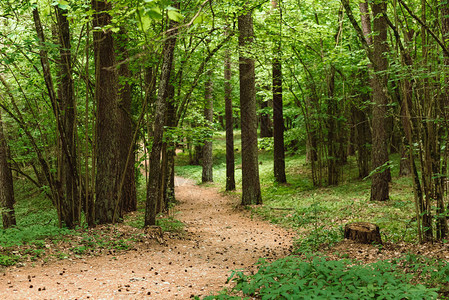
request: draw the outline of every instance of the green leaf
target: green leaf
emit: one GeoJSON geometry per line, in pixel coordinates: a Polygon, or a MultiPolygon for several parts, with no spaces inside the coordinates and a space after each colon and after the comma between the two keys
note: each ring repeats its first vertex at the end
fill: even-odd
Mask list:
{"type": "Polygon", "coordinates": [[[152,21],[152,19],[146,14],[141,14],[140,17],[141,15],[139,22],[140,20],[140,24],[139,29],[140,29],[145,32],[146,32],[150,29],[152,21]]]}
{"type": "Polygon", "coordinates": [[[160,20],[162,19],[162,15],[160,11],[161,10],[156,7],[154,7],[147,11],[147,13],[148,17],[154,20],[160,20]]]}
{"type": "Polygon", "coordinates": [[[169,19],[174,21],[178,22],[184,18],[184,16],[178,12],[174,10],[168,10],[167,12],[169,19]]]}

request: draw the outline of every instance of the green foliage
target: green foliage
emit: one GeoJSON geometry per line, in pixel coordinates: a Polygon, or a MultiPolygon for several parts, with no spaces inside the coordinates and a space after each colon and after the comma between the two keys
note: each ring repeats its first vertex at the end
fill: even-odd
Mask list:
{"type": "Polygon", "coordinates": [[[343,239],[343,227],[336,228],[332,228],[328,229],[323,226],[318,227],[313,229],[304,237],[300,237],[296,239],[294,245],[295,249],[294,251],[298,253],[312,253],[323,247],[332,247],[336,243],[343,239]]]}
{"type": "MultiPolygon", "coordinates": [[[[0,230],[0,246],[5,248],[22,245],[30,243],[34,243],[38,240],[51,237],[56,238],[69,234],[74,232],[63,228],[62,229],[55,226],[48,226],[37,224],[33,226],[21,227],[16,227],[10,228],[6,230],[0,230]]],[[[40,244],[40,241],[36,242],[40,244]]]]}
{"type": "Polygon", "coordinates": [[[268,151],[272,151],[274,146],[274,141],[272,137],[265,137],[263,138],[259,138],[258,141],[258,145],[259,149],[262,149],[268,151]]]}
{"type": "Polygon", "coordinates": [[[160,218],[156,220],[157,225],[161,227],[163,232],[182,232],[184,228],[184,223],[180,221],[175,219],[175,218],[170,216],[165,218],[160,218]]]}
{"type": "Polygon", "coordinates": [[[235,289],[249,296],[256,296],[262,299],[437,299],[437,288],[428,288],[422,284],[410,284],[413,275],[402,272],[396,263],[381,261],[372,264],[364,265],[348,260],[332,261],[322,257],[315,257],[309,261],[296,256],[291,256],[269,263],[264,260],[259,261],[260,269],[255,275],[249,276],[240,271],[234,271],[228,280],[233,279],[237,283],[235,289]]]}
{"type": "Polygon", "coordinates": [[[9,255],[0,254],[0,265],[3,266],[12,266],[16,264],[18,261],[19,259],[20,258],[14,255],[9,256],[9,255]]]}

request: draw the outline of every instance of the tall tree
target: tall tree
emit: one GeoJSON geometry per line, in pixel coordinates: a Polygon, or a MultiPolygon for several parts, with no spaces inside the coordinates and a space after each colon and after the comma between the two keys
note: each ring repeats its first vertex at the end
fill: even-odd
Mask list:
{"type": "MultiPolygon", "coordinates": [[[[234,146],[234,142],[233,131],[234,127],[233,120],[232,94],[231,77],[232,76],[231,69],[231,60],[229,48],[225,50],[224,67],[224,87],[225,109],[226,143],[226,191],[235,190],[235,169],[234,146]]],[[[226,30],[226,34],[229,35],[228,31],[229,29],[227,26],[226,30]]]]}
{"type": "Polygon", "coordinates": [[[239,62],[240,98],[241,122],[242,163],[242,205],[261,204],[262,202],[259,177],[258,160],[257,129],[257,107],[255,93],[255,63],[251,53],[251,47],[253,43],[254,36],[253,27],[252,12],[246,6],[238,17],[239,43],[240,53],[239,62]]]}
{"type": "Polygon", "coordinates": [[[373,22],[373,30],[375,34],[373,40],[373,54],[374,76],[372,81],[373,85],[373,113],[372,130],[373,134],[372,159],[372,166],[375,171],[372,176],[371,193],[371,200],[384,201],[389,199],[389,185],[390,173],[387,165],[388,157],[386,124],[387,108],[388,101],[387,94],[387,86],[388,80],[385,72],[388,67],[387,54],[388,50],[387,37],[387,24],[385,16],[387,6],[386,1],[385,0],[372,2],[373,22]]]}
{"type": "Polygon", "coordinates": [[[128,43],[127,34],[122,28],[115,39],[118,56],[119,67],[118,71],[119,79],[119,87],[118,122],[120,126],[119,138],[120,150],[119,169],[121,173],[120,189],[119,194],[121,198],[120,201],[124,212],[129,212],[137,210],[137,200],[135,178],[135,146],[132,133],[134,129],[131,110],[132,94],[131,86],[128,79],[132,77],[128,62],[129,56],[126,47],[128,43]]]}
{"type": "MultiPolygon", "coordinates": [[[[213,155],[212,150],[213,144],[211,139],[207,139],[204,144],[202,154],[202,182],[213,182],[213,155]]],[[[207,78],[205,86],[205,97],[204,116],[208,126],[213,131],[213,87],[212,78],[213,70],[209,69],[207,72],[207,78]]]]}
{"type": "Polygon", "coordinates": [[[6,229],[16,225],[15,212],[14,207],[15,201],[14,194],[12,173],[10,168],[9,161],[9,151],[6,138],[4,131],[2,118],[0,112],[0,208],[2,216],[3,228],[6,229]]]}
{"type": "MultiPolygon", "coordinates": [[[[278,40],[275,40],[274,55],[272,66],[272,79],[273,101],[273,128],[274,150],[274,174],[276,182],[282,183],[286,183],[285,164],[284,133],[283,103],[282,76],[282,67],[280,53],[281,55],[281,46],[282,28],[280,24],[280,35],[278,40]]],[[[272,3],[273,8],[276,9],[278,5],[277,1],[273,0],[272,3]]],[[[281,17],[281,11],[279,7],[279,13],[281,17]]]]}
{"type": "Polygon", "coordinates": [[[79,195],[78,184],[76,174],[77,161],[76,157],[75,122],[76,107],[74,91],[74,85],[72,73],[71,36],[69,22],[67,18],[68,11],[56,6],[56,11],[58,32],[60,51],[58,96],[61,104],[62,133],[60,133],[62,137],[61,141],[63,162],[62,167],[63,184],[65,192],[65,197],[63,198],[62,213],[65,224],[70,228],[72,228],[79,224],[81,207],[79,201],[79,195]]]}
{"type": "MultiPolygon", "coordinates": [[[[119,128],[119,98],[118,75],[116,64],[116,59],[113,35],[111,29],[99,29],[94,32],[95,74],[96,74],[95,97],[97,108],[97,142],[96,153],[97,163],[96,184],[95,219],[97,224],[111,223],[120,218],[121,211],[115,207],[120,207],[118,196],[118,192],[121,172],[120,165],[120,150],[122,146],[118,137],[119,128]]],[[[111,2],[92,0],[92,7],[95,12],[93,23],[93,28],[103,28],[111,23],[112,16],[107,11],[111,9],[111,2]]]]}
{"type": "Polygon", "coordinates": [[[158,89],[158,94],[155,105],[155,109],[153,125],[153,141],[150,156],[150,176],[148,180],[147,189],[146,202],[145,219],[144,226],[151,226],[156,224],[157,206],[161,197],[161,180],[162,176],[161,163],[161,153],[163,141],[164,125],[167,108],[167,96],[169,89],[170,81],[170,77],[172,69],[174,53],[176,42],[176,36],[177,30],[173,28],[174,24],[170,22],[171,29],[167,34],[163,49],[163,58],[160,79],[158,89]]]}

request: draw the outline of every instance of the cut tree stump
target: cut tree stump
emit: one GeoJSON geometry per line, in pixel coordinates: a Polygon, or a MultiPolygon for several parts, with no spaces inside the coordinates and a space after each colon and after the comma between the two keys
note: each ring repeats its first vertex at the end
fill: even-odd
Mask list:
{"type": "Polygon", "coordinates": [[[345,226],[344,234],[344,238],[356,241],[360,243],[367,244],[377,243],[378,244],[382,244],[381,236],[380,234],[379,227],[375,224],[370,223],[366,222],[356,222],[354,223],[350,223],[345,226]]]}

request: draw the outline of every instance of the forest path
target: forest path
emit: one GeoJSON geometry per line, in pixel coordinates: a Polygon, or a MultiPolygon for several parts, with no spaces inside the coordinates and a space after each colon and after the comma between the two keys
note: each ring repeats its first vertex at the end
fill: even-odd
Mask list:
{"type": "Polygon", "coordinates": [[[251,270],[253,264],[261,257],[275,258],[285,256],[289,251],[292,242],[293,234],[257,218],[252,218],[249,212],[236,208],[235,199],[220,194],[216,188],[195,185],[192,181],[177,177],[176,196],[180,203],[176,208],[176,217],[187,225],[184,239],[166,238],[166,245],[160,245],[152,241],[132,251],[116,255],[109,255],[62,260],[34,267],[28,266],[7,269],[4,274],[0,274],[0,299],[188,299],[193,295],[205,295],[219,291],[227,285],[226,280],[233,269],[251,270]]]}

